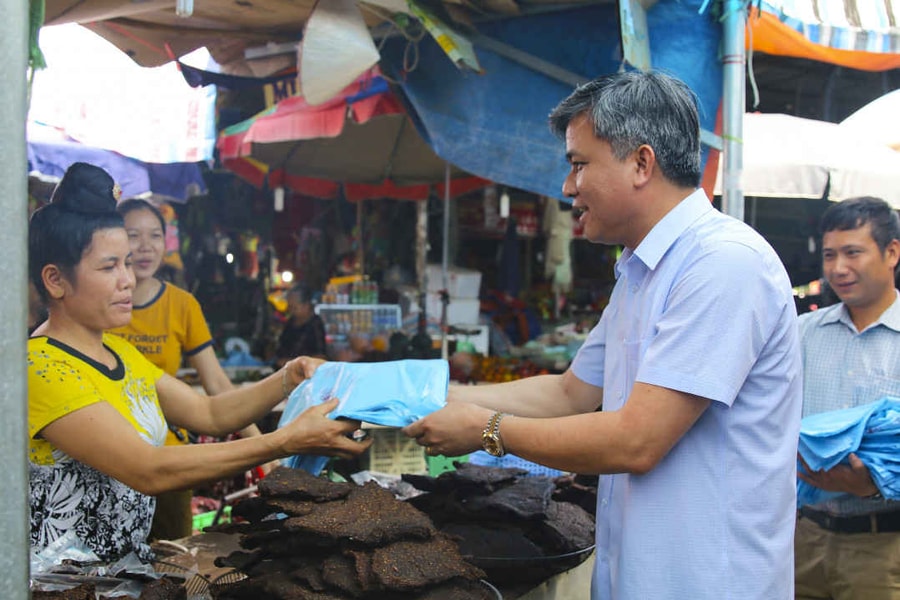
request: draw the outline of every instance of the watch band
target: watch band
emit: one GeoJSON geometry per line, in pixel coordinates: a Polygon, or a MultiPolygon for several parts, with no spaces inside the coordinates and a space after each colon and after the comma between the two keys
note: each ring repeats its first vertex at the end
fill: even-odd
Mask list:
{"type": "Polygon", "coordinates": [[[482,433],[483,445],[486,451],[495,456],[501,457],[506,453],[501,440],[499,428],[501,419],[508,414],[497,411],[490,418],[482,433]]]}

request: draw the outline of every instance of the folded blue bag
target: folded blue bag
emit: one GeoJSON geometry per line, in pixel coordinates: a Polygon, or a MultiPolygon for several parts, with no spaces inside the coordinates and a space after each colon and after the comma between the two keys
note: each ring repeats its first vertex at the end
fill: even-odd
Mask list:
{"type": "MultiPolygon", "coordinates": [[[[277,427],[283,427],[308,408],[334,398],[341,400],[336,409],[329,414],[330,418],[342,417],[390,427],[404,427],[445,406],[449,382],[449,366],[446,360],[410,360],[370,363],[326,362],[319,366],[312,378],[302,383],[290,394],[277,427]]],[[[285,458],[281,464],[306,470],[317,476],[328,462],[328,457],[304,455],[285,458]]]]}
{"type": "MultiPolygon", "coordinates": [[[[798,451],[812,470],[828,470],[839,464],[849,464],[849,453],[855,453],[866,465],[876,486],[884,497],[890,499],[900,499],[900,464],[897,453],[900,442],[900,400],[888,396],[875,402],[855,407],[808,416],[802,420],[798,451]]],[[[826,491],[798,480],[798,506],[817,504],[844,494],[826,491]]]]}

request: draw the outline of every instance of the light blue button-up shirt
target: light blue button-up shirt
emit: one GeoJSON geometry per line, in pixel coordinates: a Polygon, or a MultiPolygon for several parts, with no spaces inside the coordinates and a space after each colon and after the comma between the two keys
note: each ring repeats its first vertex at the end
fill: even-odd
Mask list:
{"type": "Polygon", "coordinates": [[[793,599],[793,534],[796,505],[796,458],[802,395],[796,312],[789,279],[775,251],[750,227],[715,210],[700,189],[681,202],[656,225],[634,251],[626,249],[616,264],[617,282],[606,310],[573,362],[572,370],[579,379],[604,388],[604,411],[614,411],[625,405],[635,380],[712,399],[710,407],[655,468],[645,475],[621,474],[602,476],[597,505],[597,552],[592,594],[593,600],[782,600],[793,599]]]}
{"type": "MultiPolygon", "coordinates": [[[[900,397],[900,298],[896,300],[873,324],[858,332],[845,306],[841,303],[799,316],[804,376],[804,393],[803,416],[867,404],[888,396],[900,397]]],[[[812,508],[846,516],[900,509],[900,502],[881,500],[862,499],[849,496],[827,501],[812,508]]]]}

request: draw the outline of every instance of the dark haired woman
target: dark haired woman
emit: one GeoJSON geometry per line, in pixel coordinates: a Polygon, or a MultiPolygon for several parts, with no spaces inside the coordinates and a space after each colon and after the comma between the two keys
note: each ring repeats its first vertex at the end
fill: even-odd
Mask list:
{"type": "Polygon", "coordinates": [[[225,435],[259,419],[317,367],[318,361],[301,356],[256,385],[208,397],[160,370],[123,338],[103,332],[126,324],[131,318],[134,277],[131,267],[131,250],[121,216],[115,212],[116,186],[102,169],[78,162],[67,171],[48,205],[32,215],[29,233],[30,277],[48,309],[48,319],[35,330],[27,345],[30,455],[31,544],[37,551],[70,532],[106,561],[134,551],[145,560],[152,555],[146,542],[157,494],[231,476],[259,464],[300,452],[355,457],[369,446],[346,437],[359,423],[328,419],[327,413],[335,408],[336,400],[308,410],[289,425],[269,434],[225,443],[165,447],[166,422],[211,435],[225,435]]]}
{"type": "MultiPolygon", "coordinates": [[[[233,389],[230,379],[221,367],[214,350],[212,337],[199,304],[191,293],[155,277],[165,256],[165,220],[157,208],[143,199],[129,199],[119,203],[116,209],[123,218],[132,254],[132,268],[136,282],[132,294],[132,315],[130,323],[109,331],[125,338],[156,366],[174,377],[185,359],[196,370],[204,390],[210,397],[233,389]]],[[[192,533],[191,489],[163,493],[157,499],[157,506],[150,535],[150,539],[179,539],[192,533]]],[[[166,445],[180,445],[188,443],[185,430],[173,428],[167,435],[166,445]]],[[[257,436],[261,433],[254,423],[239,431],[242,437],[257,436]]]]}
{"type": "Polygon", "coordinates": [[[281,365],[287,362],[291,357],[301,355],[326,359],[326,349],[325,326],[322,318],[315,314],[312,299],[312,292],[305,286],[299,285],[290,289],[286,294],[287,304],[287,319],[279,336],[276,352],[276,364],[281,365]]]}

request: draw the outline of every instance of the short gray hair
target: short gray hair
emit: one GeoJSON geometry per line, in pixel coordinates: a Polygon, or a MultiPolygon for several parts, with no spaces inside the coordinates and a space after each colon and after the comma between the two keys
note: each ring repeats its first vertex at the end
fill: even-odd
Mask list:
{"type": "Polygon", "coordinates": [[[658,72],[629,71],[600,77],[580,86],[551,112],[549,121],[552,132],[563,140],[570,121],[585,113],[591,121],[595,136],[609,143],[615,156],[620,160],[645,143],[653,148],[657,163],[666,179],[680,186],[697,187],[701,179],[700,159],[699,122],[696,96],[685,83],[671,76],[658,72]]]}

